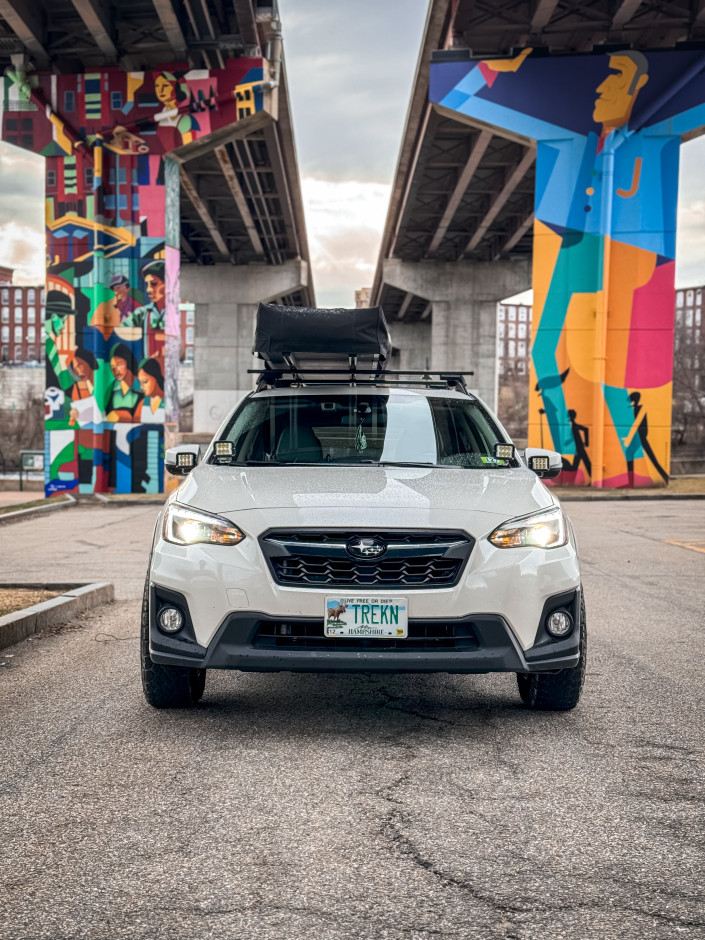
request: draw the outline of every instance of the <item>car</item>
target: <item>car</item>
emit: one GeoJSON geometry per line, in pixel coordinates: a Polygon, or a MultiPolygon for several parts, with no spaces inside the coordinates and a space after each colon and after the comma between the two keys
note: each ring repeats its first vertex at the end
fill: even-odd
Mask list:
{"type": "Polygon", "coordinates": [[[575,534],[555,495],[542,480],[558,475],[563,465],[559,453],[537,448],[516,449],[494,413],[467,388],[465,374],[397,372],[387,368],[391,344],[382,311],[297,311],[262,304],[254,348],[264,360],[255,389],[232,410],[206,449],[184,444],[166,451],[166,469],[184,478],[167,500],[156,523],[143,599],[141,630],[142,680],[147,703],[158,708],[193,706],[203,695],[208,670],[399,673],[516,673],[521,700],[531,709],[566,710],[577,706],[584,682],[587,641],[585,608],[575,534]]]}

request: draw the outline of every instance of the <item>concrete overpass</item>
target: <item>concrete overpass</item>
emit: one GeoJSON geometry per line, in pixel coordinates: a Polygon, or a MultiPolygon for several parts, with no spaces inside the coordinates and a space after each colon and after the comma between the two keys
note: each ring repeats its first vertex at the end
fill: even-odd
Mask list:
{"type": "Polygon", "coordinates": [[[276,0],[121,0],[120,4],[94,0],[0,0],[0,67],[6,74],[2,108],[2,139],[46,156],[48,216],[48,320],[58,329],[49,329],[48,386],[57,388],[61,399],[46,424],[57,443],[47,456],[57,489],[83,491],[156,489],[164,472],[154,462],[156,428],[137,429],[162,418],[168,440],[178,418],[173,378],[178,357],[175,310],[180,296],[197,303],[194,417],[196,430],[213,430],[237,393],[248,388],[253,313],[259,299],[299,305],[315,303],[276,0]],[[142,358],[156,359],[163,373],[163,398],[148,421],[137,420],[138,380],[128,408],[111,408],[110,347],[125,343],[138,366],[142,358]],[[75,406],[79,392],[72,359],[78,347],[87,347],[93,390],[91,405],[75,406]],[[124,276],[130,293],[118,312],[111,283],[124,276]],[[157,298],[144,271],[152,261],[152,274],[163,277],[157,298]]]}
{"type": "MultiPolygon", "coordinates": [[[[496,388],[496,301],[530,286],[536,232],[545,233],[537,221],[536,171],[551,137],[565,142],[577,128],[566,129],[567,120],[554,120],[554,130],[531,130],[526,122],[503,120],[517,100],[534,115],[538,99],[561,101],[567,93],[555,64],[560,56],[575,62],[575,86],[585,98],[564,106],[585,115],[581,139],[589,137],[598,78],[589,86],[596,68],[611,74],[606,57],[621,50],[648,50],[649,84],[636,90],[651,109],[671,107],[679,96],[699,95],[699,48],[705,37],[705,2],[652,3],[647,0],[532,0],[431,0],[416,72],[372,292],[372,302],[382,303],[391,320],[403,367],[423,367],[428,356],[432,368],[475,368],[475,387],[492,403],[496,388]],[[532,88],[521,79],[554,67],[556,82],[544,81],[531,103],[532,88]],[[490,102],[495,90],[509,89],[493,112],[490,102]],[[679,70],[672,57],[682,57],[684,81],[677,87],[679,70]],[[533,50],[525,68],[520,51],[533,50]],[[432,68],[439,91],[430,88],[432,68]]],[[[595,444],[604,431],[603,407],[594,402],[585,421],[565,419],[564,434],[554,433],[553,445],[564,453],[567,468],[576,463],[575,439],[581,425],[592,431],[595,444]]],[[[543,388],[536,388],[530,418],[532,443],[549,440],[543,388]]],[[[658,466],[667,467],[669,452],[666,411],[671,407],[661,396],[658,421],[662,429],[658,466]]],[[[633,116],[643,118],[640,128],[624,120],[622,135],[631,138],[654,117],[637,107],[633,116]]],[[[690,139],[701,131],[699,117],[675,134],[677,141],[690,139]]],[[[617,315],[604,300],[601,332],[609,331],[617,315]]],[[[534,327],[535,332],[549,286],[540,281],[534,327]]],[[[532,374],[532,387],[547,379],[545,364],[532,374]]],[[[605,475],[624,482],[624,473],[592,473],[596,486],[605,475]]],[[[552,190],[553,202],[570,201],[574,193],[552,190]]],[[[650,458],[640,476],[660,479],[650,458]]],[[[617,204],[628,189],[635,176],[617,186],[617,204]]],[[[574,482],[590,482],[585,460],[574,482]]],[[[634,480],[634,453],[621,454],[634,480]]],[[[564,218],[550,229],[562,237],[567,227],[564,218]]],[[[604,469],[606,450],[590,445],[604,469]]],[[[563,370],[553,369],[550,380],[560,382],[563,370]]],[[[608,218],[601,206],[591,218],[608,218]]],[[[627,438],[633,429],[628,427],[616,435],[627,438]]],[[[663,310],[674,310],[660,294],[663,310]]],[[[643,384],[632,380],[630,390],[643,384]]],[[[606,359],[598,350],[594,359],[606,359]]],[[[544,126],[552,119],[544,113],[544,126]]]]}

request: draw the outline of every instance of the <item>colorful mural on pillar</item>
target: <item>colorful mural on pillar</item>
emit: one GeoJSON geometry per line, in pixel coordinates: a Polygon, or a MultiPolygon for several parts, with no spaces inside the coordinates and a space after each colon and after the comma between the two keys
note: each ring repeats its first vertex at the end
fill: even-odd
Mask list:
{"type": "Polygon", "coordinates": [[[436,61],[431,68],[431,101],[457,119],[493,126],[537,142],[533,273],[534,303],[529,443],[561,451],[564,471],[556,482],[610,487],[665,484],[669,473],[674,311],[675,239],[680,137],[705,125],[705,56],[699,51],[652,52],[614,51],[604,55],[541,57],[528,48],[515,58],[478,61],[436,61]]]}
{"type": "Polygon", "coordinates": [[[190,70],[174,66],[151,72],[127,73],[114,68],[78,75],[7,73],[1,99],[1,139],[46,157],[46,210],[47,246],[46,318],[47,387],[45,401],[46,453],[46,492],[158,492],[163,490],[164,428],[178,420],[179,290],[180,240],[179,213],[179,165],[169,154],[262,110],[263,59],[233,59],[221,70],[190,70]]]}

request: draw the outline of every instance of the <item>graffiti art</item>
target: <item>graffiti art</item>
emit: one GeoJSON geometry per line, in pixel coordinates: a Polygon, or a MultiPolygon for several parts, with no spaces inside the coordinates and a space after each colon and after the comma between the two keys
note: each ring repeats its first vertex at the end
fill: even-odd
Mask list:
{"type": "Polygon", "coordinates": [[[674,312],[675,238],[680,141],[683,135],[705,125],[705,59],[700,51],[642,52],[627,49],[600,55],[550,57],[527,50],[512,59],[438,61],[431,66],[431,100],[446,113],[479,126],[491,125],[527,141],[537,141],[533,273],[534,303],[529,444],[556,448],[564,457],[564,470],[557,482],[615,487],[660,484],[669,478],[674,312]]]}
{"type": "Polygon", "coordinates": [[[179,344],[179,167],[168,154],[214,134],[262,108],[263,60],[231,59],[223,70],[194,70],[173,66],[151,72],[124,72],[115,68],[77,75],[7,73],[2,96],[1,139],[46,157],[47,278],[45,331],[47,359],[47,386],[45,402],[46,452],[46,492],[160,492],[163,488],[164,429],[178,418],[176,379],[179,344]]]}

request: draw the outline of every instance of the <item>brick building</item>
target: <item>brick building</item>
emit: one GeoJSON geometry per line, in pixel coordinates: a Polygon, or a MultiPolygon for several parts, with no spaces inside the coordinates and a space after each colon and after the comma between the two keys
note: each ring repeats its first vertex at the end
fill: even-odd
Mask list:
{"type": "Polygon", "coordinates": [[[180,316],[180,332],[181,350],[180,359],[182,363],[192,364],[194,360],[195,334],[195,303],[183,302],[179,304],[180,316]]]}
{"type": "Polygon", "coordinates": [[[30,286],[17,286],[12,284],[12,269],[0,266],[0,362],[14,364],[44,363],[45,357],[44,339],[45,299],[44,285],[30,286]]]}
{"type": "Polygon", "coordinates": [[[674,378],[677,382],[679,371],[687,370],[691,375],[693,390],[705,391],[705,323],[703,323],[703,297],[705,293],[705,285],[690,288],[681,289],[676,292],[676,310],[674,343],[676,368],[674,378]]]}
{"type": "Polygon", "coordinates": [[[529,375],[532,307],[528,305],[508,304],[498,304],[498,322],[497,326],[499,379],[501,384],[504,376],[523,375],[529,375]]]}

